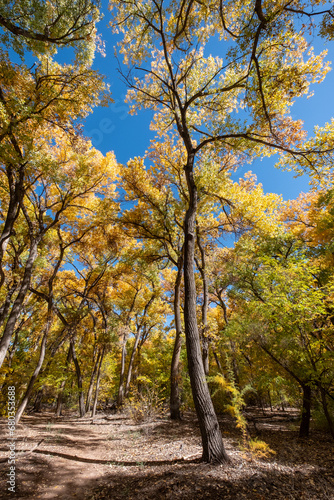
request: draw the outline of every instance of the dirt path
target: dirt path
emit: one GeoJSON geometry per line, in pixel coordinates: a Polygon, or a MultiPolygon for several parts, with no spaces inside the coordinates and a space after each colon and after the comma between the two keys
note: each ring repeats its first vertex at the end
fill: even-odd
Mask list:
{"type": "MultiPolygon", "coordinates": [[[[200,463],[201,450],[199,433],[194,416],[190,414],[181,422],[171,422],[166,419],[157,419],[149,423],[138,425],[121,415],[99,416],[92,425],[91,420],[68,416],[57,419],[50,413],[24,417],[16,430],[16,449],[28,451],[43,439],[37,448],[29,454],[17,454],[16,471],[16,494],[7,492],[8,462],[0,462],[1,498],[30,499],[100,500],[105,499],[119,500],[123,499],[153,500],[172,499],[193,500],[204,499],[311,500],[334,499],[334,447],[328,436],[318,433],[310,439],[301,441],[291,429],[293,414],[276,412],[267,416],[256,414],[254,428],[276,453],[269,459],[253,459],[239,448],[240,438],[229,419],[221,420],[227,451],[232,461],[230,465],[218,467],[200,463]]],[[[0,457],[4,459],[8,456],[8,443],[5,438],[1,443],[0,457]]],[[[6,436],[6,421],[1,419],[1,435],[6,436]]]]}

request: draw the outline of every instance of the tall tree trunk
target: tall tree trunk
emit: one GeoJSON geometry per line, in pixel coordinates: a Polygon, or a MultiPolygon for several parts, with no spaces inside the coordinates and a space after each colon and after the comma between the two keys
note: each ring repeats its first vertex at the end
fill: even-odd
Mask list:
{"type": "Polygon", "coordinates": [[[175,328],[176,332],[171,366],[170,383],[171,392],[170,393],[170,418],[176,420],[181,420],[180,408],[181,404],[180,397],[179,383],[180,379],[180,357],[182,342],[181,336],[182,332],[182,327],[180,305],[181,282],[182,278],[183,256],[183,249],[178,261],[178,271],[174,288],[174,312],[175,328]]]}
{"type": "Polygon", "coordinates": [[[202,352],[204,370],[207,377],[209,374],[209,347],[210,341],[207,335],[207,314],[209,302],[208,282],[206,272],[206,266],[205,253],[202,244],[198,226],[197,226],[196,230],[197,234],[197,244],[200,251],[201,256],[201,260],[200,264],[196,259],[198,269],[199,269],[202,278],[203,288],[202,320],[201,330],[202,352]]]}
{"type": "Polygon", "coordinates": [[[124,329],[122,346],[121,363],[121,367],[120,378],[118,394],[117,402],[117,406],[120,407],[123,405],[124,401],[124,388],[125,368],[125,364],[127,352],[126,348],[127,338],[127,329],[124,329]]]}
{"type": "Polygon", "coordinates": [[[79,363],[76,354],[75,349],[74,340],[73,337],[70,341],[71,350],[71,354],[75,367],[75,369],[77,377],[78,394],[79,404],[79,411],[80,417],[84,417],[85,413],[84,395],[83,392],[83,383],[81,371],[79,363]]]}
{"type": "MultiPolygon", "coordinates": [[[[66,377],[61,383],[57,398],[56,413],[57,418],[61,415],[63,400],[64,389],[66,384],[66,377]]],[[[68,350],[68,353],[66,359],[64,372],[66,373],[67,369],[68,369],[68,365],[71,359],[71,345],[68,350]]]]}
{"type": "Polygon", "coordinates": [[[56,411],[55,413],[58,418],[61,414],[62,410],[63,398],[63,394],[66,383],[66,380],[63,380],[61,383],[57,398],[56,411]]]}
{"type": "Polygon", "coordinates": [[[213,348],[213,353],[218,369],[221,374],[223,374],[222,366],[221,365],[220,360],[216,351],[213,348]]]}
{"type": "Polygon", "coordinates": [[[15,300],[8,318],[4,331],[3,335],[0,342],[0,367],[1,367],[5,358],[15,327],[16,322],[19,316],[22,306],[23,302],[25,298],[30,284],[33,267],[35,261],[37,256],[38,240],[34,240],[31,244],[28,258],[25,267],[24,275],[21,284],[19,292],[15,300]]]}
{"type": "Polygon", "coordinates": [[[184,272],[185,296],[184,315],[188,365],[193,397],[201,432],[203,451],[202,459],[206,462],[213,463],[221,463],[229,460],[224,448],[222,437],[217,418],[210,395],[205,375],[202,358],[196,311],[196,289],[194,271],[194,261],[195,239],[196,235],[195,224],[197,205],[198,201],[197,192],[192,170],[194,157],[194,153],[189,153],[188,163],[185,168],[189,194],[189,204],[184,223],[185,239],[184,272]]]}
{"type": "Polygon", "coordinates": [[[47,319],[45,328],[41,344],[39,357],[37,365],[30,379],[28,386],[19,406],[16,413],[15,420],[16,424],[19,422],[26,407],[33,389],[34,384],[37,379],[43,364],[45,356],[47,338],[51,327],[52,321],[52,312],[51,308],[48,308],[47,319]]]}
{"type": "Polygon", "coordinates": [[[0,289],[5,281],[5,275],[1,265],[4,257],[8,242],[13,230],[14,224],[19,214],[20,206],[24,196],[24,180],[25,164],[21,164],[18,171],[18,175],[16,179],[14,174],[15,170],[12,165],[8,165],[6,168],[10,198],[6,218],[0,238],[0,289]]]}
{"type": "Polygon", "coordinates": [[[128,370],[126,379],[124,395],[125,399],[128,396],[130,385],[132,373],[133,364],[135,356],[138,346],[140,338],[141,329],[139,325],[136,333],[135,340],[131,354],[129,362],[128,370]]]}
{"type": "Polygon", "coordinates": [[[308,384],[303,384],[302,387],[303,393],[303,397],[302,410],[300,427],[299,432],[299,437],[301,438],[309,436],[309,432],[311,413],[311,388],[308,384]]]}
{"type": "Polygon", "coordinates": [[[39,412],[41,411],[41,407],[44,391],[44,386],[42,386],[38,391],[34,402],[33,411],[35,412],[39,412]]]}
{"type": "Polygon", "coordinates": [[[328,410],[328,407],[326,397],[326,393],[323,387],[320,384],[320,391],[321,395],[322,405],[324,411],[325,417],[326,417],[330,433],[333,439],[334,439],[334,426],[333,421],[328,410]]]}
{"type": "Polygon", "coordinates": [[[96,384],[94,400],[91,416],[93,418],[95,417],[98,399],[99,389],[100,380],[101,372],[101,368],[105,350],[105,348],[103,348],[100,359],[98,367],[97,374],[96,384]]]}
{"type": "Polygon", "coordinates": [[[91,376],[88,390],[86,399],[85,412],[88,413],[90,409],[91,400],[93,392],[95,378],[99,363],[101,352],[98,352],[97,355],[92,372],[91,376]]]}

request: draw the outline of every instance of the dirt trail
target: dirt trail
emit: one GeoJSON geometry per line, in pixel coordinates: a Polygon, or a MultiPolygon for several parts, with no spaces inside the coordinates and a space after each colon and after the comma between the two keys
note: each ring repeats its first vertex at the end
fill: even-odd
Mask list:
{"type": "MultiPolygon", "coordinates": [[[[100,416],[93,422],[89,419],[79,419],[70,415],[56,419],[51,413],[25,416],[17,428],[16,494],[8,493],[6,484],[8,469],[8,462],[0,461],[1,499],[42,499],[129,500],[133,499],[144,500],[176,499],[189,500],[207,499],[308,500],[334,500],[334,446],[329,436],[317,432],[308,440],[298,440],[293,421],[295,415],[292,411],[269,413],[265,416],[257,412],[252,415],[255,419],[250,428],[276,452],[271,458],[253,459],[239,447],[240,437],[230,419],[224,418],[221,422],[226,447],[232,464],[218,467],[200,463],[201,450],[199,431],[194,416],[189,413],[182,422],[171,422],[166,419],[157,419],[148,423],[137,425],[123,415],[100,416]],[[32,450],[43,439],[42,443],[30,453],[19,453],[32,450]]],[[[1,443],[0,457],[5,459],[8,454],[8,443],[5,438],[1,443]]],[[[6,436],[6,421],[1,419],[1,436],[6,436]]]]}

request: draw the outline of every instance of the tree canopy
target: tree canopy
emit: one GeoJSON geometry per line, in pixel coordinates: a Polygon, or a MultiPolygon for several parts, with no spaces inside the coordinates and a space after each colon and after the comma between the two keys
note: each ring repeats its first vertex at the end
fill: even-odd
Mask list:
{"type": "Polygon", "coordinates": [[[52,405],[58,417],[64,407],[77,407],[81,417],[90,411],[94,417],[100,401],[112,402],[121,411],[132,403],[145,406],[145,397],[150,393],[158,407],[163,399],[173,419],[180,419],[184,407],[195,409],[200,427],[204,461],[211,463],[229,462],[216,412],[231,411],[247,437],[243,406],[256,402],[260,406],[288,402],[301,409],[299,436],[308,436],[312,412],[320,414],[334,438],[333,307],[333,181],[334,121],[320,125],[309,138],[301,120],[292,111],[296,99],[311,96],[314,83],[321,83],[330,69],[326,49],[317,54],[310,44],[310,35],[332,42],[334,11],[320,0],[270,2],[263,0],[214,1],[110,0],[109,13],[104,13],[117,36],[120,73],[128,88],[126,99],[133,114],[147,108],[153,112],[151,126],[155,135],[144,156],[139,154],[122,166],[112,151],[102,154],[83,133],[83,120],[99,106],[108,106],[112,101],[106,80],[92,65],[95,52],[105,50],[96,26],[102,15],[99,2],[86,0],[47,2],[24,0],[0,6],[0,217],[0,322],[2,330],[0,340],[1,390],[4,397],[9,386],[15,385],[19,399],[17,423],[29,405],[38,408],[42,403],[52,405]],[[276,154],[278,166],[310,177],[310,189],[294,200],[284,201],[280,193],[266,193],[251,170],[236,181],[237,168],[276,154]]]}

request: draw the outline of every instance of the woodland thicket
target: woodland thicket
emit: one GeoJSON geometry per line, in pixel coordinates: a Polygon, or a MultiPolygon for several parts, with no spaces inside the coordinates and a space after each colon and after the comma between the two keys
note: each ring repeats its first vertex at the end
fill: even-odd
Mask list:
{"type": "Polygon", "coordinates": [[[332,42],[334,11],[320,0],[257,0],[109,1],[110,26],[119,36],[118,50],[131,113],[146,108],[154,111],[151,127],[157,134],[144,157],[134,157],[121,166],[112,151],[105,156],[83,135],[82,121],[97,106],[109,106],[111,95],[102,75],[91,68],[95,51],[105,50],[95,27],[101,16],[98,2],[86,0],[62,1],[21,0],[0,5],[0,175],[1,207],[0,250],[1,398],[4,415],[8,386],[16,386],[17,423],[24,412],[47,405],[60,415],[63,408],[77,408],[81,417],[111,403],[120,410],[129,406],[137,419],[165,407],[173,419],[181,418],[184,408],[195,407],[201,431],[204,461],[228,462],[216,414],[229,410],[243,430],[245,426],[242,411],[246,404],[292,406],[300,408],[300,437],[310,434],[310,421],[334,435],[334,276],[333,272],[334,200],[333,177],[334,121],[320,125],[309,138],[301,121],[291,118],[291,108],[296,98],[311,95],[311,84],[322,81],[330,69],[325,50],[316,55],[309,43],[309,34],[332,42]],[[287,203],[278,194],[265,194],[251,170],[236,182],[233,175],[238,167],[275,154],[279,167],[310,176],[310,191],[287,203]]]}

